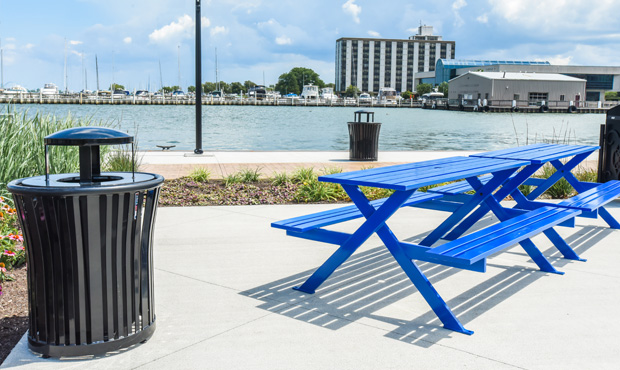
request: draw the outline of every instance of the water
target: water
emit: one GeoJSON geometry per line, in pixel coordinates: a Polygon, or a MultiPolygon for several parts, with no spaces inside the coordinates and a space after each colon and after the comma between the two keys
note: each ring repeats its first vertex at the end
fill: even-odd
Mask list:
{"type": "MultiPolygon", "coordinates": [[[[605,123],[605,116],[600,114],[563,114],[479,113],[435,110],[380,108],[373,107],[368,110],[375,111],[375,121],[381,122],[379,150],[397,151],[402,150],[490,150],[545,141],[598,145],[600,124],[605,123]]],[[[256,106],[203,106],[203,150],[243,150],[266,151],[291,150],[349,150],[347,122],[353,120],[353,112],[360,109],[356,107],[339,108],[303,106],[291,107],[256,106]]],[[[121,105],[111,106],[89,105],[15,105],[17,111],[27,110],[31,116],[36,111],[64,116],[70,112],[73,116],[86,117],[120,124],[120,129],[136,136],[139,148],[143,150],[155,150],[157,145],[176,145],[175,149],[192,151],[195,147],[195,108],[191,106],[141,106],[121,105]]],[[[1,111],[6,111],[6,107],[0,107],[1,111]]]]}

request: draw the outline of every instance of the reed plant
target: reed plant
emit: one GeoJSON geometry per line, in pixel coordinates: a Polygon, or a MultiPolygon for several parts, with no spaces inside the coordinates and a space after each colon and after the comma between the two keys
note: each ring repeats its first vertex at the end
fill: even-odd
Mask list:
{"type": "MultiPolygon", "coordinates": [[[[16,114],[0,116],[0,189],[6,189],[6,185],[9,181],[19,178],[28,177],[45,174],[44,138],[52,133],[73,127],[84,126],[103,126],[104,122],[95,122],[90,118],[79,118],[68,115],[62,118],[51,115],[44,115],[37,113],[33,116],[29,116],[27,112],[16,114]]],[[[50,173],[70,173],[77,172],[79,168],[79,151],[77,147],[59,146],[49,146],[50,173]]],[[[106,157],[109,149],[105,146],[101,146],[101,156],[106,157]]]]}
{"type": "Polygon", "coordinates": [[[202,167],[197,167],[193,169],[193,171],[189,174],[189,178],[196,182],[201,182],[205,183],[208,182],[211,176],[211,172],[206,168],[202,167]]]}

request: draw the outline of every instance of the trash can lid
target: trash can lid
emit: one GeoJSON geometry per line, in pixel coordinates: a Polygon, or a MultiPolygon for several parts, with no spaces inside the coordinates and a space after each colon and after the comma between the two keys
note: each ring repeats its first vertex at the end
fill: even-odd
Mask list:
{"type": "Polygon", "coordinates": [[[127,144],[133,142],[133,137],[123,132],[114,129],[103,127],[86,126],[84,127],[77,127],[63,130],[47,136],[44,139],[44,143],[47,145],[84,146],[105,145],[127,144]]]}

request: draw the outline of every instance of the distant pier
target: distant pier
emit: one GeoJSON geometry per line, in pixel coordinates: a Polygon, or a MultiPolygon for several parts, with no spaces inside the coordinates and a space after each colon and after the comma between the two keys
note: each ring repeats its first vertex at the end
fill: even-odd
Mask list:
{"type": "MultiPolygon", "coordinates": [[[[429,101],[405,100],[389,102],[363,101],[352,98],[325,100],[320,99],[306,100],[294,98],[257,99],[247,98],[222,98],[206,96],[202,100],[202,105],[275,106],[294,106],[305,107],[309,106],[328,107],[356,107],[371,108],[375,107],[388,108],[417,108],[433,110],[445,110],[471,112],[494,113],[604,113],[610,108],[616,105],[609,102],[579,102],[579,105],[571,107],[567,102],[549,102],[544,106],[520,102],[515,108],[507,101],[489,102],[489,105],[481,106],[472,102],[466,104],[445,99],[440,101],[429,101]]],[[[139,97],[129,96],[120,98],[100,97],[82,94],[62,95],[45,95],[34,93],[15,95],[0,95],[0,104],[51,104],[108,105],[195,105],[195,99],[190,97],[139,97]]]]}

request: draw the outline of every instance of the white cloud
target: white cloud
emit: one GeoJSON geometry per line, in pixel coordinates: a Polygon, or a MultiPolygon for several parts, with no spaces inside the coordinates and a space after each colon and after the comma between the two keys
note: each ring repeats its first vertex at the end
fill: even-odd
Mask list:
{"type": "Polygon", "coordinates": [[[71,45],[79,45],[83,43],[82,41],[72,40],[70,40],[69,43],[71,45]]]}
{"type": "Polygon", "coordinates": [[[620,2],[613,0],[605,0],[593,2],[589,0],[521,0],[517,1],[495,0],[489,0],[490,9],[496,15],[512,24],[535,32],[539,37],[546,34],[561,35],[565,38],[573,35],[577,36],[589,31],[609,31],[611,25],[617,23],[615,17],[620,11],[620,2]]]}
{"type": "Polygon", "coordinates": [[[380,33],[372,30],[368,30],[370,31],[367,31],[368,35],[371,35],[369,36],[379,38],[381,37],[380,33]]]}
{"type": "Polygon", "coordinates": [[[464,24],[465,23],[460,14],[460,10],[466,6],[467,2],[464,0],[457,0],[452,3],[452,9],[454,14],[455,20],[454,24],[457,27],[463,26],[464,24]]]}
{"type": "Polygon", "coordinates": [[[30,50],[28,49],[32,49],[35,45],[31,43],[29,43],[25,45],[24,48],[25,49],[30,50]]]}
{"type": "Polygon", "coordinates": [[[215,36],[219,34],[223,34],[223,35],[228,33],[228,29],[226,27],[222,26],[217,26],[213,28],[212,28],[210,32],[211,36],[215,36]]]}
{"type": "Polygon", "coordinates": [[[573,59],[573,57],[571,56],[567,56],[557,55],[552,57],[548,57],[547,59],[551,64],[558,65],[570,65],[573,59]]]}
{"type": "Polygon", "coordinates": [[[481,23],[486,24],[488,23],[488,16],[486,13],[477,17],[476,20],[481,23]]]}
{"type": "Polygon", "coordinates": [[[347,2],[342,5],[342,10],[343,9],[345,13],[350,14],[353,18],[354,22],[359,24],[360,22],[359,14],[360,14],[362,10],[361,6],[355,4],[355,0],[348,0],[347,2]]]}
{"type": "Polygon", "coordinates": [[[288,45],[292,44],[292,40],[289,37],[285,36],[280,36],[275,39],[276,44],[281,45],[288,45]]]}
{"type": "Polygon", "coordinates": [[[209,21],[211,20],[206,17],[202,16],[201,19],[201,27],[206,28],[204,27],[209,27],[211,22],[209,21]]]}
{"type": "Polygon", "coordinates": [[[186,14],[178,18],[176,22],[174,21],[167,25],[153,31],[149,36],[149,41],[156,43],[167,43],[193,37],[193,28],[195,24],[193,18],[186,14]]]}
{"type": "Polygon", "coordinates": [[[124,43],[127,44],[131,44],[132,40],[132,38],[130,37],[125,37],[123,40],[124,43]]]}

